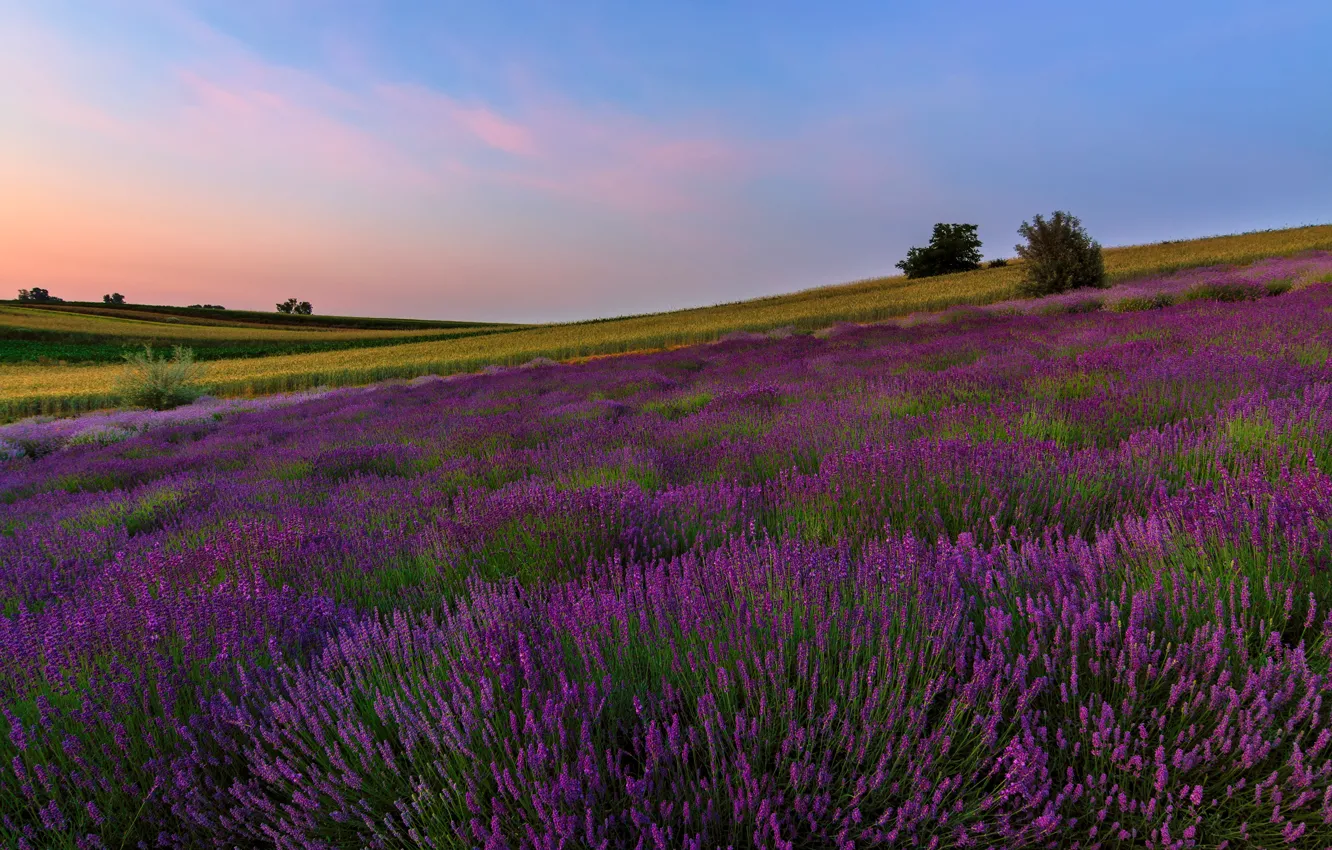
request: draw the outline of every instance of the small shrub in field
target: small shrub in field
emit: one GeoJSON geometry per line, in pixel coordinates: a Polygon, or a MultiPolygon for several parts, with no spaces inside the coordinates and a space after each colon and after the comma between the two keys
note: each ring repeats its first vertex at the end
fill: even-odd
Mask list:
{"type": "Polygon", "coordinates": [[[1008,265],[1008,260],[1001,258],[997,258],[988,263],[988,268],[1001,268],[1008,265]]]}
{"type": "Polygon", "coordinates": [[[1098,298],[1088,298],[1068,304],[1065,312],[1071,314],[1079,314],[1093,312],[1100,310],[1103,306],[1103,301],[1098,298]]]}
{"type": "Polygon", "coordinates": [[[1222,282],[1201,284],[1186,291],[1182,297],[1185,301],[1202,300],[1225,302],[1236,302],[1259,299],[1267,292],[1256,286],[1234,282],[1222,282]]]}
{"type": "Polygon", "coordinates": [[[118,393],[125,405],[162,410],[193,402],[204,393],[199,383],[207,368],[195,361],[193,351],[187,347],[175,346],[171,357],[155,357],[150,346],[145,346],[143,352],[124,355],[127,365],[117,384],[118,393]]]}
{"type": "Polygon", "coordinates": [[[644,411],[657,413],[672,421],[680,419],[698,412],[711,402],[713,397],[710,392],[703,391],[687,396],[669,398],[650,402],[643,405],[644,411]]]}
{"type": "Polygon", "coordinates": [[[132,429],[110,427],[86,431],[76,435],[69,440],[67,445],[71,446],[88,445],[104,446],[123,441],[135,436],[138,432],[132,429]]]}
{"type": "Polygon", "coordinates": [[[991,314],[987,311],[972,305],[958,305],[941,312],[937,317],[937,322],[941,324],[949,324],[977,320],[984,320],[989,318],[991,314]]]}
{"type": "Polygon", "coordinates": [[[1268,295],[1273,296],[1280,295],[1290,291],[1293,286],[1293,280],[1289,278],[1268,281],[1264,285],[1264,289],[1268,295]]]}
{"type": "Polygon", "coordinates": [[[1057,211],[1047,220],[1038,213],[1030,223],[1024,222],[1018,231],[1027,243],[1016,246],[1017,253],[1027,263],[1027,277],[1018,287],[1020,295],[1039,296],[1053,294],[1080,287],[1098,287],[1104,285],[1106,276],[1100,245],[1085,232],[1078,218],[1064,211],[1057,211]]]}
{"type": "Polygon", "coordinates": [[[1159,309],[1169,306],[1174,303],[1174,298],[1166,293],[1159,293],[1149,296],[1140,296],[1125,298],[1107,305],[1106,309],[1112,312],[1124,313],[1159,309]]]}
{"type": "Polygon", "coordinates": [[[1079,314],[1093,312],[1102,309],[1103,301],[1099,298],[1087,298],[1069,302],[1050,304],[1038,310],[1039,315],[1079,314]]]}

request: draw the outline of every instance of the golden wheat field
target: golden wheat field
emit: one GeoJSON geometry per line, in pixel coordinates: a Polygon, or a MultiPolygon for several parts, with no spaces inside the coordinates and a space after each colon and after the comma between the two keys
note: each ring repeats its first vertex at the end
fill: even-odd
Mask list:
{"type": "MultiPolygon", "coordinates": [[[[865,322],[963,304],[986,304],[1011,298],[1023,274],[1022,263],[1015,261],[1004,267],[916,280],[895,276],[817,288],[786,295],[673,312],[577,323],[539,326],[505,332],[362,349],[213,361],[206,382],[215,395],[246,395],[323,386],[356,385],[384,379],[472,371],[491,364],[514,365],[539,357],[568,359],[710,341],[734,331],[758,331],[787,326],[808,330],[842,322],[865,322]]],[[[1332,224],[1301,228],[1105,249],[1106,268],[1113,280],[1201,265],[1250,262],[1263,257],[1332,248],[1332,224]]],[[[84,410],[113,403],[112,386],[120,366],[0,366],[0,418],[84,410]]],[[[236,329],[248,335],[265,331],[236,329]]]]}

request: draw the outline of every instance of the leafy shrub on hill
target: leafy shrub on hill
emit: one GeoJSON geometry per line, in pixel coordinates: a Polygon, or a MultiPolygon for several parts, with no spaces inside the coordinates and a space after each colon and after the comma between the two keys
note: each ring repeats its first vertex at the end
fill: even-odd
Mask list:
{"type": "Polygon", "coordinates": [[[973,270],[980,268],[981,254],[981,242],[977,235],[977,225],[936,223],[929,246],[910,248],[906,258],[897,264],[908,278],[920,278],[973,270]]]}
{"type": "Polygon", "coordinates": [[[127,406],[164,410],[192,402],[204,393],[199,383],[206,372],[206,366],[195,361],[193,351],[187,347],[175,346],[171,358],[154,356],[151,346],[145,346],[142,352],[124,355],[127,365],[117,383],[117,392],[127,406]]]}
{"type": "Polygon", "coordinates": [[[1078,218],[1064,211],[1055,211],[1048,220],[1038,213],[1030,223],[1024,221],[1018,232],[1027,242],[1016,246],[1017,254],[1026,261],[1027,277],[1018,287],[1020,294],[1027,296],[1040,296],[1058,293],[1077,288],[1103,286],[1106,280],[1105,268],[1100,245],[1087,234],[1078,218]]]}

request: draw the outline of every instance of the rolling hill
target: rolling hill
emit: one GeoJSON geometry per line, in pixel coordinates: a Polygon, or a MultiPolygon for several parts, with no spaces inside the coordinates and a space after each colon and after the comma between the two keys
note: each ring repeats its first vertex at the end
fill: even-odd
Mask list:
{"type": "MultiPolygon", "coordinates": [[[[807,331],[841,322],[866,322],[964,304],[986,304],[1010,299],[1023,275],[1022,263],[1015,261],[1004,267],[916,280],[892,276],[734,303],[653,314],[550,325],[487,325],[330,317],[281,317],[277,314],[183,310],[179,308],[105,309],[103,305],[68,305],[56,309],[0,307],[0,325],[10,346],[26,342],[25,334],[87,334],[79,342],[108,348],[145,335],[164,344],[190,344],[210,365],[209,384],[216,395],[248,395],[313,387],[363,384],[379,380],[471,371],[493,364],[512,365],[540,357],[560,360],[656,349],[714,340],[733,332],[789,327],[807,331]]],[[[1260,258],[1332,248],[1332,225],[1315,226],[1105,249],[1105,261],[1113,281],[1199,266],[1246,263],[1260,258]]],[[[47,363],[0,363],[0,418],[10,419],[39,413],[64,414],[113,404],[110,388],[120,367],[104,359],[97,365],[47,363]]]]}

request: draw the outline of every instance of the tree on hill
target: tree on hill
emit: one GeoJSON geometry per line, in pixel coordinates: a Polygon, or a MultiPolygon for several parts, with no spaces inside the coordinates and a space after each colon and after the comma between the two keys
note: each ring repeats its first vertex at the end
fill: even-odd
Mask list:
{"type": "Polygon", "coordinates": [[[1030,223],[1024,222],[1018,231],[1027,243],[1016,246],[1016,251],[1026,263],[1026,278],[1019,286],[1019,293],[1028,296],[1039,296],[1063,292],[1074,288],[1102,286],[1106,280],[1101,246],[1087,234],[1078,218],[1064,211],[1055,211],[1048,220],[1038,213],[1030,223]]]}
{"type": "Polygon", "coordinates": [[[105,304],[120,305],[126,304],[124,294],[118,293],[106,294],[102,297],[105,304]]]}
{"type": "Polygon", "coordinates": [[[312,315],[312,307],[310,302],[306,301],[299,301],[295,298],[289,298],[284,302],[277,304],[276,308],[278,312],[286,314],[305,315],[312,315]]]}
{"type": "Polygon", "coordinates": [[[18,290],[18,300],[22,302],[34,302],[47,303],[62,302],[63,299],[52,296],[47,289],[39,287],[33,287],[30,289],[22,289],[18,290]]]}
{"type": "Polygon", "coordinates": [[[929,246],[910,248],[905,259],[896,265],[910,278],[920,278],[973,270],[980,267],[981,255],[981,242],[977,235],[978,225],[935,223],[929,246]]]}

